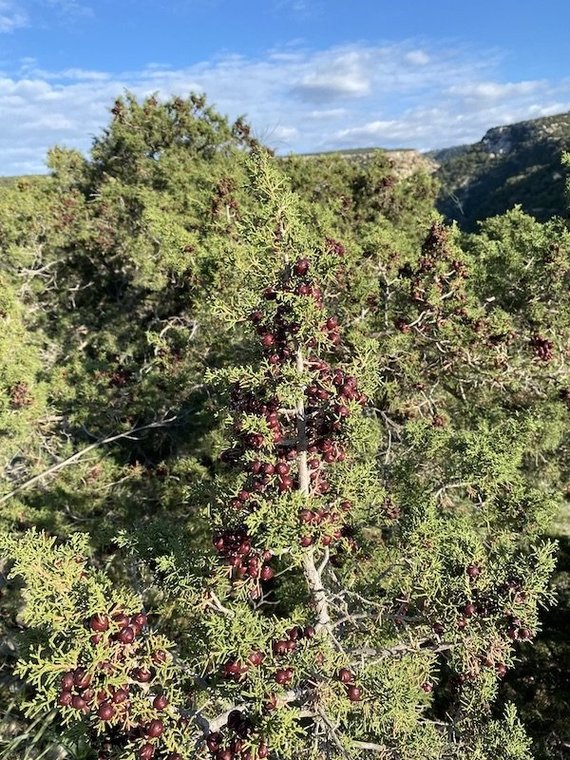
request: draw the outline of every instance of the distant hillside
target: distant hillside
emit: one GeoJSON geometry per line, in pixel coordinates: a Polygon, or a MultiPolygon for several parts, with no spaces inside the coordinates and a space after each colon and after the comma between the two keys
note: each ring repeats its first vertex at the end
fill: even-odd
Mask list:
{"type": "Polygon", "coordinates": [[[9,186],[13,185],[17,182],[20,177],[8,176],[4,177],[0,177],[0,187],[5,186],[9,186]]]}
{"type": "Polygon", "coordinates": [[[428,155],[411,148],[389,149],[370,147],[366,148],[345,149],[334,151],[300,154],[303,157],[309,158],[327,156],[340,156],[349,161],[364,163],[370,159],[374,154],[380,151],[388,156],[395,174],[400,179],[404,179],[417,171],[432,173],[436,171],[439,164],[428,155]]]}
{"type": "Polygon", "coordinates": [[[570,113],[568,113],[490,129],[479,143],[429,152],[425,155],[440,164],[437,175],[442,184],[437,207],[447,218],[457,220],[464,229],[474,230],[478,220],[504,212],[516,204],[521,204],[524,210],[542,221],[556,215],[567,216],[567,205],[565,201],[565,173],[561,165],[561,155],[566,150],[570,151],[570,113]]]}
{"type": "MultiPolygon", "coordinates": [[[[338,155],[351,162],[366,163],[379,149],[388,156],[396,176],[402,180],[417,171],[435,173],[441,184],[437,207],[450,220],[456,220],[465,230],[474,230],[478,220],[502,213],[517,204],[542,222],[555,215],[568,216],[565,187],[566,172],[561,165],[562,152],[570,150],[570,112],[490,129],[479,143],[452,147],[423,153],[407,148],[391,150],[370,147],[300,155],[308,160],[315,157],[338,155]]],[[[0,178],[0,187],[18,181],[17,177],[0,178]]]]}
{"type": "Polygon", "coordinates": [[[23,180],[33,181],[44,178],[48,175],[24,175],[20,176],[0,176],[0,187],[9,187],[15,185],[18,181],[23,180]]]}

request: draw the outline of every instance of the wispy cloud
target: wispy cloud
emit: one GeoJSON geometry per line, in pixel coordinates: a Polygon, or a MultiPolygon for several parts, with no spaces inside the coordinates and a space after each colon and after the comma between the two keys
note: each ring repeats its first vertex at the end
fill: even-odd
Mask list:
{"type": "Polygon", "coordinates": [[[93,8],[82,0],[0,0],[0,33],[10,33],[25,27],[48,28],[52,25],[59,25],[64,24],[69,25],[86,18],[92,18],[95,14],[93,8]]]}
{"type": "Polygon", "coordinates": [[[0,0],[0,33],[9,33],[28,24],[28,17],[25,11],[13,3],[8,0],[0,0]]]}
{"type": "Polygon", "coordinates": [[[257,136],[280,151],[310,151],[362,146],[434,148],[478,140],[489,127],[570,109],[570,81],[503,81],[500,75],[500,54],[447,48],[410,41],[376,46],[353,43],[315,52],[299,44],[289,45],[255,59],[240,55],[224,55],[179,69],[155,62],[140,70],[118,73],[74,67],[59,71],[46,69],[31,59],[23,60],[17,70],[0,76],[0,175],[42,171],[46,149],[57,142],[87,151],[94,136],[105,126],[114,98],[128,88],[141,97],[157,91],[163,98],[175,93],[184,96],[191,91],[207,92],[211,102],[232,118],[244,114],[249,118],[257,136]]]}
{"type": "Polygon", "coordinates": [[[427,65],[430,61],[430,57],[424,50],[418,49],[416,50],[412,50],[405,55],[405,60],[409,63],[417,65],[427,65]]]}
{"type": "Polygon", "coordinates": [[[313,120],[328,120],[337,119],[344,116],[348,113],[348,108],[333,108],[331,109],[319,109],[313,110],[307,113],[307,118],[313,120]]]}
{"type": "Polygon", "coordinates": [[[34,0],[40,11],[50,11],[55,12],[59,17],[63,16],[68,21],[78,20],[79,19],[93,17],[95,14],[94,8],[89,4],[80,0],[34,0]]]}
{"type": "Polygon", "coordinates": [[[285,12],[304,17],[308,17],[317,15],[323,11],[323,4],[322,0],[273,0],[273,10],[277,12],[285,12]]]}
{"type": "Polygon", "coordinates": [[[448,94],[455,96],[459,96],[465,99],[472,99],[488,101],[494,101],[505,98],[510,98],[520,96],[524,96],[535,93],[548,87],[548,82],[535,80],[526,81],[501,83],[501,82],[488,81],[469,83],[462,86],[454,86],[449,89],[448,94]]]}
{"type": "Polygon", "coordinates": [[[367,146],[401,146],[424,149],[469,143],[479,140],[485,131],[491,127],[555,114],[570,110],[570,89],[567,89],[565,101],[547,100],[543,102],[513,100],[504,102],[497,106],[480,111],[461,112],[453,101],[444,102],[441,107],[428,108],[420,107],[405,110],[399,118],[368,121],[357,126],[340,129],[333,134],[330,144],[340,147],[367,146]]]}
{"type": "Polygon", "coordinates": [[[366,67],[366,52],[355,50],[351,50],[323,61],[317,68],[301,78],[292,89],[293,94],[299,95],[305,101],[315,103],[327,102],[344,98],[358,98],[369,94],[371,86],[371,76],[366,67]]]}

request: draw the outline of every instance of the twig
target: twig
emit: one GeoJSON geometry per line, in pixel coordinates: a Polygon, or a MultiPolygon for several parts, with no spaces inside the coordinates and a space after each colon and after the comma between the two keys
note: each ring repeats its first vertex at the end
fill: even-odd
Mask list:
{"type": "Polygon", "coordinates": [[[328,717],[321,709],[317,709],[317,714],[322,720],[325,724],[332,738],[334,743],[340,751],[344,757],[348,757],[346,749],[340,740],[337,733],[336,728],[332,723],[328,717]]]}
{"type": "MultiPolygon", "coordinates": [[[[378,649],[363,647],[350,651],[349,654],[362,658],[367,657],[375,658],[372,660],[368,660],[366,665],[372,665],[386,658],[409,654],[417,654],[424,651],[430,651],[434,653],[439,653],[449,651],[457,645],[443,643],[434,646],[424,647],[412,646],[404,644],[397,645],[391,648],[378,649]]],[[[421,644],[428,643],[431,639],[425,639],[419,643],[421,644]]],[[[360,664],[356,660],[352,663],[355,665],[360,664]]]]}
{"type": "MultiPolygon", "coordinates": [[[[314,548],[310,548],[303,554],[303,570],[310,590],[315,601],[317,614],[317,629],[323,629],[331,634],[331,622],[326,595],[322,582],[321,575],[316,567],[314,557],[314,548]]],[[[299,490],[308,498],[310,491],[310,479],[307,458],[307,444],[306,421],[303,397],[301,396],[296,406],[297,416],[297,456],[299,476],[299,490]]],[[[302,352],[300,348],[297,353],[297,371],[300,377],[304,369],[304,362],[302,352]]]]}
{"type": "Polygon", "coordinates": [[[353,741],[352,744],[355,748],[364,750],[368,750],[373,752],[377,752],[382,754],[386,757],[394,758],[398,756],[385,745],[383,745],[371,742],[357,741],[353,741]]]}
{"type": "Polygon", "coordinates": [[[30,487],[40,481],[44,478],[78,461],[87,453],[100,446],[105,445],[124,438],[130,438],[136,433],[146,430],[163,427],[176,420],[176,416],[168,419],[133,428],[129,431],[104,438],[97,441],[51,467],[21,484],[7,494],[0,498],[0,505],[11,499],[17,493],[30,487]]]}
{"type": "MultiPolygon", "coordinates": [[[[211,719],[209,719],[202,715],[198,716],[198,713],[193,715],[203,730],[206,737],[209,732],[215,732],[226,725],[229,716],[232,711],[248,707],[249,703],[243,703],[241,704],[235,704],[231,706],[218,715],[211,719]]],[[[278,700],[284,704],[291,703],[303,696],[299,690],[292,690],[287,692],[283,695],[279,695],[278,700]]]]}
{"type": "Polygon", "coordinates": [[[235,613],[231,610],[224,606],[214,591],[210,590],[209,594],[210,598],[210,606],[222,614],[227,616],[234,617],[235,613]]]}

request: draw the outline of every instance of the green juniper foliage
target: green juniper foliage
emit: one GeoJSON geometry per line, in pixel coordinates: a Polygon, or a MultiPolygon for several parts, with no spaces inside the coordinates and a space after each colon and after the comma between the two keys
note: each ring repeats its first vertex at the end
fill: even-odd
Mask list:
{"type": "Polygon", "coordinates": [[[115,103],[109,128],[95,141],[90,158],[57,147],[50,154],[51,175],[0,188],[1,304],[6,333],[0,341],[3,496],[1,550],[11,577],[3,596],[7,670],[20,692],[22,706],[10,707],[0,748],[20,760],[60,748],[69,757],[108,760],[154,760],[311,757],[448,758],[531,758],[531,741],[500,689],[540,631],[540,607],[553,601],[548,585],[556,546],[543,535],[563,501],[569,471],[569,239],[562,222],[537,223],[518,209],[489,221],[473,236],[443,225],[433,209],[436,185],[426,174],[401,178],[380,151],[367,166],[338,157],[274,159],[256,143],[243,119],[232,125],[200,97],[138,100],[128,94],[115,103]],[[16,734],[35,737],[24,751],[16,734]]]}
{"type": "MultiPolygon", "coordinates": [[[[253,210],[243,216],[233,253],[235,297],[218,301],[213,310],[235,330],[249,322],[251,337],[244,342],[243,362],[210,373],[205,379],[225,403],[226,446],[219,454],[222,466],[210,498],[197,508],[196,518],[212,536],[209,546],[190,528],[162,534],[158,520],[137,538],[124,535],[120,543],[134,574],[121,582],[88,562],[86,536],[61,544],[34,532],[4,539],[5,553],[13,559],[12,575],[24,579],[25,622],[33,629],[18,671],[35,688],[27,715],[57,706],[70,741],[82,729],[101,758],[180,758],[192,753],[219,758],[369,756],[403,758],[482,757],[529,758],[529,745],[510,706],[501,719],[490,712],[500,680],[514,663],[514,641],[533,638],[538,627],[537,606],[548,598],[547,581],[553,565],[552,547],[538,537],[549,508],[543,488],[530,489],[521,465],[538,426],[526,415],[489,424],[480,419],[462,431],[419,417],[402,426],[393,450],[377,461],[390,417],[371,401],[383,397],[390,382],[379,363],[377,340],[354,334],[352,350],[343,340],[340,320],[328,309],[328,301],[347,266],[344,247],[327,237],[320,243],[302,221],[302,206],[265,154],[256,153],[249,164],[253,210]],[[151,625],[142,604],[153,604],[151,625]],[[152,557],[153,532],[159,552],[152,557]]],[[[435,226],[423,249],[411,302],[423,307],[424,338],[467,299],[455,282],[462,272],[460,263],[443,276],[434,269],[448,270],[445,231],[435,226]]]]}

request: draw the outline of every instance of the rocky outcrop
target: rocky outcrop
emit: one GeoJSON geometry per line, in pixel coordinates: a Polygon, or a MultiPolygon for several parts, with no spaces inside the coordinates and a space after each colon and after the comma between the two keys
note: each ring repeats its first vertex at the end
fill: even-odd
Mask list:
{"type": "Polygon", "coordinates": [[[563,151],[570,151],[570,113],[491,128],[478,143],[429,152],[426,156],[438,164],[437,176],[442,184],[437,207],[450,220],[455,220],[467,230],[475,230],[477,221],[503,212],[517,204],[541,221],[556,215],[567,216],[565,185],[565,173],[561,165],[563,151]]]}
{"type": "Polygon", "coordinates": [[[303,154],[303,157],[309,158],[317,156],[337,155],[349,161],[357,163],[365,163],[371,160],[380,150],[387,156],[390,162],[395,176],[399,179],[404,179],[419,171],[433,173],[439,168],[439,163],[429,155],[413,149],[399,149],[389,150],[378,148],[343,150],[320,153],[303,154]]]}

